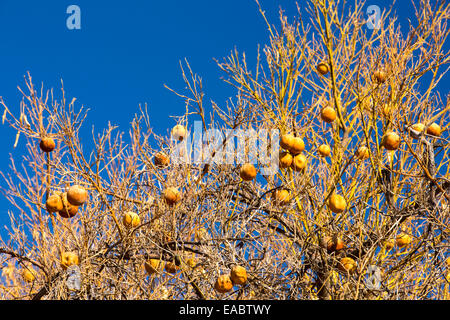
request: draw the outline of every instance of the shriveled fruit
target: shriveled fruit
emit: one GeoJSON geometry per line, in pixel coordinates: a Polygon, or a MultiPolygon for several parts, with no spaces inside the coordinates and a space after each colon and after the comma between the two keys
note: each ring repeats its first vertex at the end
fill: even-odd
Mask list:
{"type": "Polygon", "coordinates": [[[172,129],[172,133],[171,131],[172,136],[175,140],[182,141],[186,136],[186,131],[185,127],[179,124],[177,125],[175,125],[172,129]]]}
{"type": "Polygon", "coordinates": [[[47,153],[48,153],[54,150],[55,148],[55,142],[52,138],[48,137],[43,137],[45,138],[42,138],[39,145],[40,145],[41,150],[47,153]]]}
{"type": "Polygon", "coordinates": [[[140,225],[141,222],[140,219],[139,215],[137,213],[130,211],[129,211],[125,213],[123,217],[123,224],[124,224],[126,228],[135,228],[140,225]]]}
{"type": "Polygon", "coordinates": [[[172,205],[176,203],[181,199],[181,195],[178,189],[174,187],[170,187],[164,190],[164,198],[167,204],[172,205]]]}
{"type": "Polygon", "coordinates": [[[154,164],[159,167],[165,167],[169,165],[170,163],[170,157],[166,154],[163,152],[157,152],[154,156],[154,164]]]}
{"type": "Polygon", "coordinates": [[[214,286],[215,290],[221,293],[226,293],[232,290],[233,285],[231,279],[229,275],[220,275],[217,279],[214,286]]]}
{"type": "Polygon", "coordinates": [[[427,134],[432,135],[438,137],[441,135],[441,128],[438,124],[434,123],[433,123],[427,128],[426,132],[427,134]]]}
{"type": "Polygon", "coordinates": [[[290,199],[290,193],[288,190],[282,189],[277,189],[279,190],[275,190],[273,194],[273,197],[275,204],[280,205],[285,205],[289,203],[290,199]]]}
{"type": "Polygon", "coordinates": [[[298,137],[294,137],[292,141],[292,145],[290,146],[289,150],[292,154],[296,155],[302,152],[305,148],[305,144],[302,138],[298,137]]]}
{"type": "Polygon", "coordinates": [[[249,163],[246,163],[242,165],[240,169],[240,177],[245,181],[249,181],[253,180],[256,176],[257,175],[257,171],[253,164],[249,163]]]}
{"type": "Polygon", "coordinates": [[[29,282],[33,282],[36,278],[37,274],[35,270],[31,268],[26,268],[24,269],[23,270],[21,275],[24,280],[24,281],[29,282]]]}
{"type": "Polygon", "coordinates": [[[365,146],[362,146],[358,148],[356,152],[356,157],[360,160],[368,159],[370,155],[369,153],[369,149],[365,146]]]}
{"type": "Polygon", "coordinates": [[[384,83],[386,81],[387,77],[387,73],[385,71],[381,70],[376,70],[373,74],[373,76],[374,80],[378,83],[384,83]]]}
{"type": "Polygon", "coordinates": [[[321,119],[326,122],[329,123],[333,122],[336,118],[336,112],[333,107],[327,106],[321,110],[321,119]]]}
{"type": "Polygon", "coordinates": [[[73,217],[77,214],[79,206],[75,206],[69,203],[67,198],[67,194],[65,191],[61,196],[61,197],[63,204],[63,208],[62,210],[58,212],[61,217],[65,218],[69,218],[73,217]]]}
{"type": "Polygon", "coordinates": [[[79,185],[73,185],[75,186],[71,186],[67,192],[67,199],[69,203],[75,206],[80,206],[86,202],[88,194],[85,188],[79,185]]]}
{"type": "Polygon", "coordinates": [[[329,71],[329,67],[327,63],[323,62],[322,62],[318,64],[317,67],[316,66],[318,72],[322,75],[326,75],[329,71]]]}
{"type": "Polygon", "coordinates": [[[401,140],[399,135],[396,133],[392,131],[388,132],[382,137],[382,146],[388,150],[393,151],[393,150],[397,150],[399,148],[401,140]]]}
{"type": "Polygon", "coordinates": [[[325,144],[323,144],[319,146],[318,151],[318,152],[320,156],[325,157],[329,156],[331,152],[331,150],[329,146],[325,144]]]}
{"type": "Polygon", "coordinates": [[[399,248],[404,248],[408,246],[411,243],[412,239],[409,235],[403,232],[396,237],[396,243],[399,248]]]}
{"type": "Polygon", "coordinates": [[[332,247],[331,249],[335,250],[333,251],[338,251],[343,249],[345,246],[345,245],[342,239],[341,239],[336,236],[337,237],[333,237],[332,247]]]}
{"type": "Polygon", "coordinates": [[[61,197],[61,193],[56,193],[49,196],[46,202],[46,207],[48,212],[50,213],[57,212],[63,210],[63,202],[61,197]]]}
{"type": "Polygon", "coordinates": [[[304,170],[307,166],[307,161],[306,157],[302,154],[299,154],[294,157],[292,165],[294,171],[300,171],[304,170]]]}
{"type": "Polygon", "coordinates": [[[350,273],[356,270],[356,264],[355,260],[349,257],[344,257],[340,260],[339,265],[339,267],[342,271],[350,273]]]}
{"type": "Polygon", "coordinates": [[[234,285],[242,285],[246,283],[247,281],[247,272],[245,268],[241,266],[234,266],[231,270],[230,276],[231,274],[231,280],[234,285]]]}
{"type": "Polygon", "coordinates": [[[329,197],[328,202],[328,206],[332,212],[337,213],[342,213],[346,208],[346,202],[343,196],[334,193],[329,197]]]}
{"type": "Polygon", "coordinates": [[[61,266],[65,269],[73,265],[77,265],[79,264],[79,260],[78,255],[74,252],[63,252],[61,255],[61,266]]]}
{"type": "Polygon", "coordinates": [[[284,151],[279,153],[279,166],[282,168],[286,168],[291,166],[293,161],[293,156],[288,152],[284,151]]]}
{"type": "Polygon", "coordinates": [[[343,249],[345,245],[343,241],[336,235],[332,235],[334,236],[324,236],[321,240],[321,247],[326,248],[328,253],[339,251],[343,249]]]}
{"type": "Polygon", "coordinates": [[[280,145],[283,149],[287,150],[293,154],[295,155],[301,153],[305,148],[305,144],[303,139],[299,137],[296,137],[291,134],[283,134],[280,140],[280,145]]]}
{"type": "Polygon", "coordinates": [[[291,134],[285,134],[281,136],[280,140],[280,144],[281,148],[282,148],[286,150],[290,150],[292,147],[294,143],[294,139],[295,137],[291,134]]]}
{"type": "Polygon", "coordinates": [[[173,274],[177,273],[178,269],[178,268],[174,262],[169,261],[165,263],[165,271],[169,273],[173,274]]]}
{"type": "Polygon", "coordinates": [[[144,263],[144,267],[146,271],[149,275],[156,273],[159,273],[164,267],[164,262],[158,259],[150,259],[144,263]]]}

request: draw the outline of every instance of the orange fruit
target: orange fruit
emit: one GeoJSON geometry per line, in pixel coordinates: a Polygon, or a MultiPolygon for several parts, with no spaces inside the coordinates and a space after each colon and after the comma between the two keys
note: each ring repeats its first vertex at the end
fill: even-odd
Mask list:
{"type": "Polygon", "coordinates": [[[80,206],[86,202],[88,196],[87,192],[84,187],[77,185],[73,185],[75,186],[71,186],[67,192],[67,199],[69,203],[75,206],[80,206]]]}
{"type": "Polygon", "coordinates": [[[126,228],[135,228],[140,225],[141,222],[138,214],[134,212],[129,211],[125,213],[123,217],[123,223],[126,228]]]}
{"type": "Polygon", "coordinates": [[[382,136],[382,146],[388,150],[393,151],[393,150],[397,150],[399,148],[401,140],[398,134],[394,132],[391,131],[382,136]]]}
{"type": "Polygon", "coordinates": [[[299,154],[294,157],[292,165],[294,171],[300,171],[304,170],[307,166],[307,159],[303,154],[299,154]]]}
{"type": "Polygon", "coordinates": [[[343,196],[334,193],[329,197],[328,202],[328,206],[333,213],[342,213],[346,208],[346,202],[343,196]]]}
{"type": "Polygon", "coordinates": [[[336,112],[333,107],[327,106],[321,110],[321,119],[326,122],[329,123],[333,122],[336,118],[336,112]]]}
{"type": "Polygon", "coordinates": [[[322,62],[318,64],[316,68],[318,72],[322,75],[326,75],[329,71],[329,67],[327,63],[323,62],[322,62]]]}
{"type": "Polygon", "coordinates": [[[299,137],[294,137],[292,146],[291,146],[289,150],[292,154],[296,155],[300,153],[305,149],[305,145],[303,139],[299,137]]]}
{"type": "Polygon", "coordinates": [[[279,205],[285,205],[289,203],[290,201],[290,192],[287,190],[281,189],[279,189],[274,191],[273,196],[274,202],[279,205]]]}
{"type": "Polygon", "coordinates": [[[386,81],[387,77],[387,73],[385,71],[381,70],[376,70],[373,74],[373,76],[374,80],[378,83],[384,83],[386,81]]]}
{"type": "Polygon", "coordinates": [[[221,293],[226,293],[232,290],[233,285],[231,279],[229,275],[220,275],[217,279],[214,286],[215,290],[221,293]]]}
{"type": "Polygon", "coordinates": [[[411,126],[412,129],[420,133],[421,132],[425,129],[425,125],[419,122],[420,123],[416,123],[411,126]]]}
{"type": "Polygon", "coordinates": [[[67,194],[65,191],[61,196],[61,197],[63,204],[63,208],[62,210],[58,212],[61,217],[65,218],[69,218],[73,217],[77,214],[79,206],[75,206],[69,203],[67,198],[67,194]]]}
{"type": "Polygon", "coordinates": [[[49,196],[46,202],[46,207],[48,212],[50,213],[57,212],[63,210],[63,204],[61,196],[61,193],[56,193],[49,196]]]}
{"type": "Polygon", "coordinates": [[[61,256],[61,266],[65,269],[73,265],[78,265],[79,263],[79,259],[77,254],[73,252],[63,252],[61,256]]]}
{"type": "Polygon", "coordinates": [[[44,138],[42,138],[40,142],[40,146],[41,150],[47,153],[48,153],[54,150],[55,146],[55,142],[52,138],[46,137],[44,138]]]}
{"type": "Polygon", "coordinates": [[[345,245],[343,241],[336,235],[332,236],[334,237],[326,236],[321,239],[321,246],[324,248],[326,248],[328,253],[333,253],[331,252],[339,251],[343,249],[345,245]]]}
{"type": "Polygon", "coordinates": [[[410,135],[413,139],[417,139],[420,134],[424,131],[425,127],[425,125],[421,123],[416,123],[412,125],[411,125],[410,129],[414,130],[412,131],[410,131],[410,135]]]}
{"type": "Polygon", "coordinates": [[[178,269],[178,268],[174,262],[169,261],[165,263],[165,271],[171,274],[173,274],[177,273],[178,269]]]}
{"type": "Polygon", "coordinates": [[[286,150],[290,150],[294,143],[294,139],[295,137],[291,134],[283,134],[280,139],[280,143],[279,143],[281,147],[282,148],[286,150]]]}
{"type": "Polygon", "coordinates": [[[246,163],[242,165],[240,169],[240,177],[245,181],[249,181],[253,180],[256,176],[257,175],[257,171],[253,164],[249,163],[246,163]]]}
{"type": "Polygon", "coordinates": [[[242,285],[246,283],[247,281],[247,273],[245,268],[241,266],[234,266],[231,270],[231,280],[234,285],[242,285]]]}
{"type": "Polygon", "coordinates": [[[172,136],[175,140],[182,141],[186,136],[186,131],[185,127],[179,124],[178,124],[173,127],[171,132],[172,136]]]}
{"type": "Polygon", "coordinates": [[[170,157],[166,154],[163,152],[157,152],[154,156],[154,164],[159,167],[165,167],[169,165],[170,163],[170,157]]]}
{"type": "Polygon", "coordinates": [[[434,123],[433,123],[427,128],[426,132],[427,134],[432,135],[438,137],[441,135],[441,128],[438,124],[434,123]]]}
{"type": "Polygon", "coordinates": [[[399,248],[403,248],[408,246],[411,243],[412,239],[409,235],[403,232],[399,234],[396,239],[396,243],[399,248]]]}
{"type": "Polygon", "coordinates": [[[344,257],[340,260],[339,267],[342,271],[350,273],[356,270],[356,264],[355,260],[349,257],[344,257]]]}
{"type": "Polygon", "coordinates": [[[300,153],[305,149],[305,145],[303,139],[299,137],[295,137],[291,134],[286,134],[282,136],[280,140],[280,146],[284,149],[289,151],[293,154],[295,155],[300,153]]]}
{"type": "Polygon", "coordinates": [[[286,168],[291,166],[293,161],[293,157],[289,152],[283,151],[284,152],[280,152],[279,159],[279,166],[282,168],[286,168]]]}
{"type": "Polygon", "coordinates": [[[331,150],[329,146],[325,144],[323,144],[319,146],[318,151],[318,152],[320,156],[325,157],[329,156],[331,152],[331,150]]]}
{"type": "Polygon", "coordinates": [[[164,198],[167,204],[172,205],[176,203],[181,199],[181,195],[177,188],[173,187],[170,187],[164,190],[164,198]]]}
{"type": "Polygon", "coordinates": [[[333,245],[332,249],[336,251],[342,250],[343,249],[345,245],[343,241],[341,240],[343,239],[337,238],[334,240],[333,241],[333,245]]]}
{"type": "Polygon", "coordinates": [[[356,152],[356,157],[360,160],[368,159],[370,155],[369,153],[369,149],[367,148],[368,147],[362,146],[361,147],[360,146],[356,152]]]}

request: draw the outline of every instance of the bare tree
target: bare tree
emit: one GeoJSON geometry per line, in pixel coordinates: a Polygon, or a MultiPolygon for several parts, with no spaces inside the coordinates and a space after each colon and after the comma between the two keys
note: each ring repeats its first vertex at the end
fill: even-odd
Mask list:
{"type": "MultiPolygon", "coordinates": [[[[367,29],[363,2],[350,5],[345,1],[309,0],[305,10],[298,10],[299,17],[291,21],[281,11],[279,28],[270,23],[260,5],[260,13],[267,23],[269,42],[258,53],[255,69],[249,70],[245,55],[235,50],[226,58],[217,62],[227,82],[237,90],[223,107],[212,100],[210,109],[205,106],[202,81],[186,61],[181,66],[186,91],[173,90],[186,104],[186,113],[180,116],[171,136],[159,136],[152,131],[146,106],[140,106],[127,136],[111,124],[101,132],[92,132],[92,141],[80,141],[80,133],[87,113],[61,92],[36,88],[29,73],[26,77],[19,109],[10,107],[0,98],[4,111],[3,120],[18,133],[14,145],[26,143],[27,151],[19,163],[12,158],[10,168],[2,173],[4,180],[2,191],[11,204],[9,237],[0,242],[0,263],[2,268],[1,299],[449,299],[449,201],[450,193],[448,129],[450,104],[448,95],[443,99],[437,87],[448,71],[449,57],[447,38],[450,6],[447,2],[420,0],[406,36],[390,10],[380,14],[381,28],[367,29]],[[279,169],[273,174],[262,174],[268,163],[257,162],[257,177],[252,167],[229,161],[229,143],[244,135],[262,130],[279,132],[281,139],[279,169]],[[186,161],[196,120],[204,133],[217,132],[222,139],[207,139],[199,155],[202,161],[186,161]]],[[[243,162],[251,163],[254,148],[247,144],[243,149],[243,162]]],[[[267,146],[278,146],[278,139],[267,146]]],[[[261,160],[261,148],[255,156],[261,160]]]]}

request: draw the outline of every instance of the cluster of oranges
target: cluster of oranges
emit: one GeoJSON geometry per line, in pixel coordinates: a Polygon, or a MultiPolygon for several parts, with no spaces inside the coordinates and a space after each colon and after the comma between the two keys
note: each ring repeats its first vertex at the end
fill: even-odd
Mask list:
{"type": "Polygon", "coordinates": [[[280,153],[279,162],[279,166],[282,168],[286,168],[291,167],[295,171],[299,172],[304,170],[307,166],[307,160],[303,152],[305,148],[305,144],[303,139],[295,136],[291,134],[285,134],[281,136],[280,143],[280,147],[285,150],[280,153]]]}
{"type": "Polygon", "coordinates": [[[62,192],[58,191],[49,196],[46,202],[47,211],[51,213],[58,212],[61,217],[65,218],[69,218],[73,217],[77,214],[79,207],[85,203],[87,199],[88,194],[85,188],[79,185],[74,185],[69,188],[67,192],[62,192]]]}
{"type": "Polygon", "coordinates": [[[149,275],[151,275],[159,273],[163,270],[164,270],[168,273],[172,274],[176,274],[178,272],[179,268],[175,263],[176,262],[169,261],[165,261],[158,259],[150,259],[144,263],[144,267],[146,271],[149,275]]]}
{"type": "MultiPolygon", "coordinates": [[[[58,212],[61,217],[66,218],[70,218],[76,215],[80,206],[84,204],[87,200],[88,194],[85,188],[79,185],[74,185],[69,188],[67,192],[62,192],[58,191],[48,197],[46,203],[47,212],[51,213],[58,212]]],[[[49,153],[53,151],[56,145],[54,139],[49,137],[45,137],[41,139],[39,146],[43,152],[49,153]]]]}
{"type": "Polygon", "coordinates": [[[214,285],[215,290],[220,293],[226,293],[232,290],[233,286],[238,285],[244,285],[247,281],[247,272],[245,268],[241,266],[237,266],[232,267],[230,274],[223,274],[218,277],[214,285]]]}

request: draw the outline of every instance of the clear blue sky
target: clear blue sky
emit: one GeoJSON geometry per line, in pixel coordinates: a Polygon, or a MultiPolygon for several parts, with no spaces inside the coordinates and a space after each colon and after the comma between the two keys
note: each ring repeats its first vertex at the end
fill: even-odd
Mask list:
{"type": "MultiPolygon", "coordinates": [[[[63,78],[67,97],[76,97],[79,103],[91,109],[84,131],[86,138],[90,136],[92,124],[100,131],[110,121],[125,131],[140,103],[149,103],[154,131],[163,134],[175,123],[168,115],[181,115],[185,109],[183,101],[164,88],[164,83],[178,90],[183,88],[178,61],[188,58],[195,72],[202,76],[207,94],[206,100],[209,107],[209,98],[221,103],[233,92],[220,79],[221,73],[212,58],[223,58],[236,46],[240,52],[245,51],[250,60],[254,60],[257,44],[263,45],[268,39],[264,22],[258,11],[254,0],[193,0],[161,1],[145,0],[113,1],[97,0],[47,1],[0,0],[0,92],[11,109],[17,112],[21,96],[17,89],[17,85],[24,85],[23,77],[28,70],[37,84],[44,83],[47,88],[53,87],[57,91],[63,78]],[[81,30],[67,30],[66,25],[66,7],[76,3],[81,9],[81,30]]],[[[0,169],[5,172],[9,163],[9,151],[19,158],[21,149],[12,150],[15,132],[4,124],[0,129],[2,144],[0,155],[0,169]]],[[[296,15],[295,2],[291,0],[260,0],[271,22],[278,24],[278,11],[281,6],[291,17],[296,15]]],[[[400,21],[406,24],[413,12],[410,0],[398,0],[401,4],[400,21]]],[[[10,208],[4,198],[0,196],[0,225],[6,222],[6,213],[10,208]]],[[[387,8],[391,1],[373,1],[366,3],[379,5],[382,9],[387,8]]]]}

